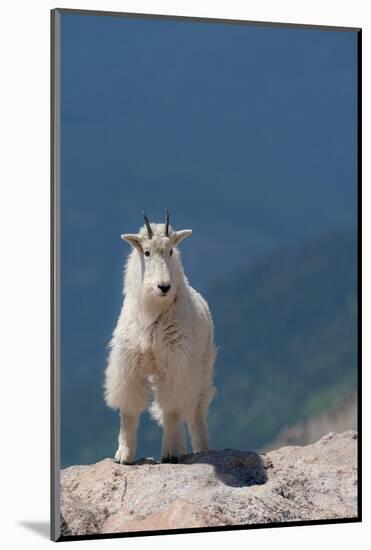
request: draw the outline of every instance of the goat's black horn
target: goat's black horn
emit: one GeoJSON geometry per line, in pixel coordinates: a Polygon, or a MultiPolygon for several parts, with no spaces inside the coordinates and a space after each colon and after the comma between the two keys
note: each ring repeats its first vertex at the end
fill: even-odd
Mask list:
{"type": "Polygon", "coordinates": [[[166,209],[165,222],[165,236],[169,237],[169,213],[168,209],[166,209]]]}
{"type": "Polygon", "coordinates": [[[143,210],[144,221],[146,226],[149,238],[152,239],[153,235],[153,232],[150,225],[148,218],[143,210]]]}

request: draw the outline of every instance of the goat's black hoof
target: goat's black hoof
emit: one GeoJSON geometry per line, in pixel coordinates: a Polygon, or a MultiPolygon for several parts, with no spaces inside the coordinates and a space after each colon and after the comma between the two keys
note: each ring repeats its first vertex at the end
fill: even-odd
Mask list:
{"type": "Polygon", "coordinates": [[[135,463],[127,461],[114,458],[114,462],[117,464],[126,465],[132,465],[135,463]]]}
{"type": "Polygon", "coordinates": [[[162,463],[168,463],[175,464],[179,463],[179,461],[178,457],[172,457],[166,456],[168,457],[163,457],[161,460],[162,463]]]}

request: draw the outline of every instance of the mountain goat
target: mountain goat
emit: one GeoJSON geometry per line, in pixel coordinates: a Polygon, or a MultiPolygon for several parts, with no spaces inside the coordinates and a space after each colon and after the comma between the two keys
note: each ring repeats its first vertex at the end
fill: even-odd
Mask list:
{"type": "Polygon", "coordinates": [[[189,284],[182,267],[178,246],[182,240],[190,236],[191,230],[174,231],[169,224],[169,215],[167,210],[164,224],[150,224],[144,212],[145,224],[137,234],[125,234],[120,236],[134,247],[127,260],[124,278],[124,299],[120,315],[110,343],[110,352],[105,374],[105,399],[108,406],[120,411],[119,445],[115,457],[116,462],[129,464],[134,461],[136,450],[136,435],[140,414],[148,407],[151,393],[154,398],[150,407],[151,414],[163,428],[161,458],[163,462],[177,462],[179,456],[186,453],[183,425],[186,421],[190,435],[193,453],[208,450],[207,412],[215,390],[213,383],[213,368],[216,355],[213,322],[207,303],[189,284]]]}

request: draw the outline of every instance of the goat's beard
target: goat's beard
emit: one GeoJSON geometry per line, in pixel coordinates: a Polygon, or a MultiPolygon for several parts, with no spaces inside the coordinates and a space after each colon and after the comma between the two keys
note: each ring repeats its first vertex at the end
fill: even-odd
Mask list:
{"type": "Polygon", "coordinates": [[[142,301],[144,310],[152,317],[152,316],[156,317],[168,309],[168,308],[174,300],[175,295],[173,290],[171,289],[167,295],[159,295],[155,292],[151,286],[145,287],[144,285],[142,295],[143,300],[142,301]]]}

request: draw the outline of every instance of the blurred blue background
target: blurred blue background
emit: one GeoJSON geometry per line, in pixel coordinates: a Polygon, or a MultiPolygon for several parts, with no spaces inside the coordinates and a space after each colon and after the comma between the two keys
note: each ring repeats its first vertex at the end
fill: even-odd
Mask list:
{"type": "MultiPolygon", "coordinates": [[[[206,296],[214,317],[219,354],[215,368],[218,394],[210,410],[211,443],[214,448],[256,449],[271,445],[288,428],[312,421],[354,396],[357,376],[356,233],[357,168],[356,139],[357,32],[100,16],[65,13],[61,15],[61,145],[62,287],[61,340],[62,466],[92,462],[114,454],[120,417],[104,405],[102,388],[108,343],[121,307],[122,269],[130,247],[119,239],[122,232],[135,232],[142,223],[141,211],[144,207],[152,221],[162,221],[165,207],[169,209],[174,228],[193,228],[193,236],[182,245],[183,264],[192,285],[206,296]]],[[[138,456],[159,456],[161,431],[145,414],[140,425],[138,456]]]]}

